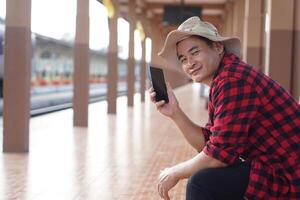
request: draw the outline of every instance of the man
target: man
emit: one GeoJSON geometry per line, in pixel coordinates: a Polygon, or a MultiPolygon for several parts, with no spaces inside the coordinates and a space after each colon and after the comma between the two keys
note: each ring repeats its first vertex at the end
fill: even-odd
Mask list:
{"type": "MultiPolygon", "coordinates": [[[[189,178],[186,193],[186,200],[214,200],[219,199],[223,200],[250,199],[300,199],[300,108],[297,102],[276,82],[239,59],[240,51],[240,42],[238,38],[230,37],[221,37],[215,27],[210,23],[201,21],[198,17],[192,17],[181,24],[178,29],[170,32],[166,39],[164,46],[159,55],[174,67],[181,67],[188,76],[196,82],[207,84],[210,88],[208,111],[209,119],[205,127],[201,127],[192,122],[182,111],[170,86],[167,84],[169,99],[168,105],[163,101],[155,102],[157,109],[176,123],[186,139],[199,153],[191,159],[162,171],[159,178],[158,191],[162,199],[169,200],[168,191],[172,188],[182,179],[189,178]]],[[[151,87],[150,92],[151,99],[154,103],[155,93],[151,87]]]]}

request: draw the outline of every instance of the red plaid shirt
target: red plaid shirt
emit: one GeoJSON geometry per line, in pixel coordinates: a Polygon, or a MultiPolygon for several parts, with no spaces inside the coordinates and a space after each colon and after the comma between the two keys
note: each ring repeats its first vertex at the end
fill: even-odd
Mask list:
{"type": "Polygon", "coordinates": [[[267,76],[241,61],[233,54],[228,53],[224,57],[221,64],[214,77],[212,83],[210,90],[208,111],[209,113],[209,120],[203,132],[207,141],[203,151],[208,155],[230,165],[235,163],[241,158],[247,161],[251,161],[251,167],[248,187],[245,196],[248,199],[300,199],[300,106],[280,85],[267,76]]]}

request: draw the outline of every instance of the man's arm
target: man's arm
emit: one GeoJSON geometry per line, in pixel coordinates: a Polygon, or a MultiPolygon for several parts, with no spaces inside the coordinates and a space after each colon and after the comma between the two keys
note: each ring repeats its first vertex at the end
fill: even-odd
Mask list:
{"type": "Polygon", "coordinates": [[[189,143],[192,146],[198,151],[201,152],[205,144],[205,139],[202,131],[202,127],[198,125],[191,121],[189,117],[183,112],[179,106],[176,112],[173,116],[170,117],[180,130],[185,138],[189,143]]]}
{"type": "Polygon", "coordinates": [[[155,103],[157,109],[164,115],[168,117],[173,121],[175,122],[175,123],[181,131],[183,135],[191,146],[193,146],[196,150],[200,152],[203,148],[205,143],[205,139],[200,126],[192,122],[188,117],[181,109],[175,96],[170,85],[167,82],[167,89],[169,101],[170,102],[166,104],[164,101],[155,102],[155,97],[156,93],[154,92],[153,88],[150,88],[149,91],[151,99],[151,101],[155,103]]]}
{"type": "Polygon", "coordinates": [[[215,168],[228,166],[226,164],[214,158],[207,155],[203,152],[201,152],[191,159],[179,164],[174,166],[174,167],[176,170],[174,174],[178,179],[182,179],[189,178],[191,175],[200,170],[208,168],[215,168]]]}

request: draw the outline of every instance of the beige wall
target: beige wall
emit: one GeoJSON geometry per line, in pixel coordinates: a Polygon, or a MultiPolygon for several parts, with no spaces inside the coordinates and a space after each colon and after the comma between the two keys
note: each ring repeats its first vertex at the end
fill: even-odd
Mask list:
{"type": "Polygon", "coordinates": [[[300,102],[300,12],[299,14],[300,6],[300,2],[296,0],[295,2],[294,9],[294,29],[293,54],[293,66],[292,75],[293,73],[292,80],[292,93],[295,98],[300,102]]]}
{"type": "MultiPolygon", "coordinates": [[[[233,30],[232,35],[236,36],[240,38],[242,45],[243,43],[244,25],[245,6],[245,0],[235,0],[233,6],[233,30]]],[[[242,56],[243,58],[243,55],[242,56]]]]}
{"type": "Polygon", "coordinates": [[[231,36],[233,33],[233,11],[234,5],[233,7],[233,2],[227,2],[225,8],[224,24],[224,28],[223,30],[224,32],[220,34],[227,36],[231,36]]]}
{"type": "Polygon", "coordinates": [[[245,0],[245,11],[244,30],[243,37],[244,39],[242,47],[243,49],[243,59],[248,63],[260,69],[262,68],[261,66],[262,58],[261,60],[262,54],[262,37],[263,31],[262,26],[263,16],[262,3],[264,3],[260,0],[245,0]]]}
{"type": "Polygon", "coordinates": [[[294,0],[287,0],[283,1],[279,0],[267,0],[267,13],[269,17],[269,22],[270,26],[266,33],[265,73],[275,80],[279,82],[283,87],[289,91],[291,91],[292,61],[293,32],[294,4],[294,0]],[[285,13],[284,15],[281,13],[285,13]]]}

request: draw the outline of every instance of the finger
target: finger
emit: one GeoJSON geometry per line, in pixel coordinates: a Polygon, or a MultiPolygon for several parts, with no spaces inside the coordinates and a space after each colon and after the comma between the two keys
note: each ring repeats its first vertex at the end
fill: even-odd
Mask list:
{"type": "Polygon", "coordinates": [[[152,102],[155,102],[155,98],[156,94],[155,92],[151,92],[150,94],[150,98],[152,102]]]}
{"type": "Polygon", "coordinates": [[[164,102],[166,101],[162,100],[155,103],[155,104],[157,108],[161,107],[166,103],[164,102]]]}
{"type": "Polygon", "coordinates": [[[159,182],[161,182],[166,179],[166,178],[168,175],[168,173],[164,172],[162,172],[159,177],[159,182]]]}
{"type": "Polygon", "coordinates": [[[173,89],[172,88],[169,82],[166,82],[167,88],[173,89]]]}
{"type": "Polygon", "coordinates": [[[169,96],[171,95],[173,90],[169,82],[166,83],[167,87],[167,92],[169,96]]]}
{"type": "Polygon", "coordinates": [[[159,195],[160,196],[161,196],[160,193],[160,184],[157,184],[157,191],[159,195]]]}
{"type": "Polygon", "coordinates": [[[166,82],[167,87],[167,91],[168,90],[172,91],[172,88],[169,82],[166,82]]]}
{"type": "Polygon", "coordinates": [[[167,189],[163,188],[163,196],[164,200],[170,200],[169,196],[168,191],[167,189]]]}
{"type": "Polygon", "coordinates": [[[161,177],[159,181],[161,182],[165,181],[165,180],[168,176],[169,175],[165,175],[161,177]]]}
{"type": "Polygon", "coordinates": [[[153,86],[152,88],[151,86],[148,90],[149,93],[153,92],[154,90],[153,86]]]}
{"type": "Polygon", "coordinates": [[[158,185],[158,192],[160,197],[163,198],[162,184],[160,182],[158,185]]]}

